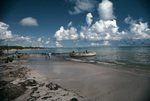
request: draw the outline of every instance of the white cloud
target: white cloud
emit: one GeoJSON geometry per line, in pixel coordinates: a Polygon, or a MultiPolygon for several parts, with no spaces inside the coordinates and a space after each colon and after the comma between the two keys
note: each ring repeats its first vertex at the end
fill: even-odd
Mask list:
{"type": "Polygon", "coordinates": [[[50,42],[50,38],[48,38],[47,42],[46,40],[44,44],[49,44],[50,42]]]}
{"type": "Polygon", "coordinates": [[[148,23],[139,22],[139,23],[136,22],[141,20],[136,20],[130,19],[128,22],[128,24],[130,24],[129,30],[125,30],[120,32],[118,31],[119,27],[117,25],[116,20],[101,20],[97,21],[92,25],[91,26],[91,27],[82,26],[81,29],[80,33],[80,37],[83,41],[83,39],[95,41],[98,40],[122,40],[127,39],[125,40],[130,39],[150,39],[150,29],[148,27],[148,23]]]}
{"type": "Polygon", "coordinates": [[[137,20],[133,20],[131,16],[127,16],[129,17],[125,18],[124,22],[127,24],[133,24],[137,22],[137,20]]]}
{"type": "MultiPolygon", "coordinates": [[[[150,39],[150,30],[147,23],[142,23],[143,19],[141,18],[138,20],[133,20],[132,17],[128,16],[129,17],[125,18],[124,22],[130,25],[129,30],[124,30],[120,32],[118,31],[119,27],[118,28],[117,23],[113,14],[113,6],[112,2],[111,2],[107,0],[103,0],[102,3],[99,4],[99,9],[98,9],[102,16],[103,15],[100,20],[95,22],[95,23],[91,25],[90,21],[89,24],[91,27],[83,26],[81,26],[80,35],[80,39],[83,40],[88,40],[92,41],[103,40],[106,42],[109,40],[118,40],[139,39],[150,39]],[[137,23],[138,22],[140,23],[137,23]]],[[[105,42],[104,44],[106,44],[105,42]]]]}
{"type": "Polygon", "coordinates": [[[85,37],[84,32],[80,32],[80,38],[83,40],[85,37]]]}
{"type": "Polygon", "coordinates": [[[57,41],[55,42],[56,46],[57,47],[62,47],[62,45],[57,41]]]}
{"type": "Polygon", "coordinates": [[[104,41],[104,43],[100,44],[104,46],[109,46],[110,45],[109,41],[104,41]]]}
{"type": "Polygon", "coordinates": [[[45,44],[49,44],[50,42],[49,41],[45,41],[44,45],[45,44]]]}
{"type": "Polygon", "coordinates": [[[12,46],[16,45],[14,46],[35,46],[33,47],[38,46],[36,47],[40,46],[44,46],[48,47],[50,46],[49,44],[50,38],[46,39],[48,40],[44,39],[47,41],[42,40],[42,38],[37,38],[39,39],[35,40],[31,37],[30,36],[26,36],[26,37],[13,34],[12,33],[9,29],[8,31],[9,25],[2,22],[0,22],[0,45],[4,45],[8,44],[8,45],[12,46]]]}
{"type": "Polygon", "coordinates": [[[150,29],[148,27],[148,23],[143,23],[142,21],[144,20],[141,18],[138,20],[134,20],[132,17],[128,16],[127,19],[126,17],[124,21],[125,23],[130,25],[129,30],[129,31],[125,33],[127,33],[125,38],[130,39],[150,39],[150,29]]]}
{"type": "Polygon", "coordinates": [[[37,41],[40,42],[41,42],[41,38],[38,38],[37,41]]]}
{"type": "Polygon", "coordinates": [[[96,21],[92,26],[91,24],[91,27],[82,26],[81,29],[80,33],[80,37],[81,39],[92,40],[118,40],[119,36],[120,33],[116,33],[118,32],[118,28],[119,28],[116,23],[116,20],[110,21],[112,20],[103,21],[105,20],[98,20],[100,21],[96,21]]]}
{"type": "Polygon", "coordinates": [[[83,39],[90,40],[117,40],[121,39],[122,36],[120,35],[123,33],[119,32],[118,33],[119,26],[118,28],[115,18],[114,20],[115,16],[113,14],[113,3],[108,0],[104,0],[99,4],[98,9],[98,11],[101,19],[98,21],[97,21],[92,25],[90,24],[92,24],[92,20],[91,18],[93,17],[91,13],[88,13],[86,19],[88,26],[89,27],[85,27],[87,26],[82,26],[80,32],[80,37],[83,41],[83,39]],[[89,26],[91,26],[90,28],[89,26]]]}
{"type": "Polygon", "coordinates": [[[124,30],[120,32],[118,31],[119,27],[118,28],[116,20],[101,20],[97,21],[89,27],[85,26],[81,26],[81,30],[79,31],[80,33],[79,38],[82,40],[86,40],[95,41],[102,40],[106,41],[111,40],[115,40],[117,41],[126,39],[125,40],[131,39],[129,40],[136,39],[150,39],[150,29],[148,27],[148,23],[146,23],[140,22],[141,20],[142,21],[141,19],[137,20],[133,20],[131,17],[127,17],[125,20],[126,23],[129,24],[130,24],[129,30],[124,30]],[[139,24],[138,22],[137,24],[138,20],[139,22],[139,24]]]}
{"type": "Polygon", "coordinates": [[[25,37],[17,35],[12,34],[12,33],[9,29],[8,31],[9,25],[6,24],[2,22],[0,22],[0,44],[3,45],[7,45],[5,44],[12,45],[26,45],[30,43],[31,42],[31,38],[29,37],[25,37]]]}
{"type": "Polygon", "coordinates": [[[89,45],[94,46],[110,46],[110,45],[109,41],[104,41],[102,44],[98,43],[92,43],[89,45]]]}
{"type": "Polygon", "coordinates": [[[0,40],[12,38],[13,37],[11,31],[7,30],[9,27],[10,26],[2,22],[0,22],[0,40]]]}
{"type": "Polygon", "coordinates": [[[92,43],[89,45],[94,46],[100,46],[100,44],[98,43],[92,43]]]}
{"type": "Polygon", "coordinates": [[[1,33],[2,31],[6,31],[8,28],[10,26],[2,22],[0,22],[0,27],[1,31],[0,29],[1,33]]]}
{"type": "Polygon", "coordinates": [[[92,21],[92,17],[93,17],[91,13],[88,13],[86,16],[86,21],[88,25],[89,26],[90,26],[93,20],[92,21]]]}
{"type": "Polygon", "coordinates": [[[77,29],[73,27],[72,27],[69,29],[65,30],[63,26],[62,25],[58,31],[57,30],[54,36],[56,39],[57,40],[76,40],[78,38],[77,29]]]}
{"type": "Polygon", "coordinates": [[[81,13],[86,11],[90,11],[94,9],[96,1],[94,0],[71,0],[69,1],[75,3],[74,10],[75,11],[70,11],[69,9],[69,14],[73,15],[81,13]]]}
{"type": "Polygon", "coordinates": [[[68,27],[72,26],[72,21],[68,23],[68,27]]]}
{"type": "Polygon", "coordinates": [[[37,45],[41,47],[46,47],[44,46],[49,47],[50,47],[50,38],[48,38],[48,39],[43,36],[43,37],[38,38],[37,41],[37,45]]]}
{"type": "Polygon", "coordinates": [[[139,24],[135,23],[131,24],[130,29],[130,35],[132,38],[133,39],[150,39],[150,29],[148,28],[148,24],[146,23],[139,22],[139,24]]]}
{"type": "Polygon", "coordinates": [[[36,19],[31,17],[26,17],[28,18],[23,18],[19,23],[23,26],[38,26],[38,23],[36,19]]]}
{"type": "Polygon", "coordinates": [[[58,40],[72,40],[77,43],[78,46],[84,45],[85,44],[93,46],[101,46],[116,45],[122,45],[133,44],[137,44],[139,45],[144,43],[149,44],[150,42],[146,41],[149,40],[150,38],[150,28],[148,27],[148,23],[142,23],[143,19],[141,18],[138,20],[133,20],[132,17],[128,16],[129,17],[125,18],[124,22],[129,25],[129,28],[125,29],[126,30],[119,31],[119,27],[115,19],[116,18],[113,13],[113,3],[108,0],[103,0],[102,3],[99,4],[98,10],[100,17],[100,19],[94,22],[93,21],[93,17],[91,13],[88,13],[86,16],[86,21],[87,25],[83,26],[82,25],[80,29],[79,27],[77,32],[77,29],[74,27],[69,28],[71,29],[64,29],[63,25],[55,34],[54,37],[58,40]],[[103,43],[98,43],[94,41],[103,41],[103,43]],[[141,40],[142,38],[142,41],[133,41],[136,40],[141,40]],[[78,40],[78,42],[77,42],[73,40],[78,40]],[[92,40],[92,43],[88,43],[91,42],[92,40]],[[145,41],[143,41],[144,39],[145,41]],[[120,44],[119,43],[120,41],[120,44]]]}
{"type": "Polygon", "coordinates": [[[98,7],[98,11],[99,15],[102,20],[111,20],[116,18],[113,13],[113,3],[111,1],[107,0],[103,0],[99,5],[98,7]]]}

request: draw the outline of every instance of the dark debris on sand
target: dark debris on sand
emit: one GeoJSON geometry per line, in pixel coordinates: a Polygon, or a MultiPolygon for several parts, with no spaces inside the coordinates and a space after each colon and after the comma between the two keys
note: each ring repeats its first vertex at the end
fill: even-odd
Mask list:
{"type": "Polygon", "coordinates": [[[28,96],[26,99],[21,99],[21,101],[35,101],[40,99],[40,101],[48,100],[53,101],[63,101],[61,97],[71,96],[73,97],[66,101],[78,101],[78,99],[74,97],[78,96],[77,94],[73,94],[56,84],[51,82],[52,83],[47,82],[49,83],[44,82],[40,82],[33,78],[28,78],[28,75],[27,75],[31,70],[31,68],[29,68],[26,66],[21,65],[23,61],[22,60],[30,55],[22,55],[21,54],[20,59],[14,61],[9,58],[5,58],[0,60],[0,101],[20,101],[20,99],[19,98],[25,94],[25,93],[29,91],[28,96]],[[60,92],[62,92],[63,94],[60,93],[59,95],[56,95],[60,92]],[[48,91],[44,91],[44,92],[42,91],[46,89],[48,91]],[[55,98],[55,96],[59,96],[57,97],[59,98],[55,98]],[[16,84],[16,80],[17,82],[16,84]]]}

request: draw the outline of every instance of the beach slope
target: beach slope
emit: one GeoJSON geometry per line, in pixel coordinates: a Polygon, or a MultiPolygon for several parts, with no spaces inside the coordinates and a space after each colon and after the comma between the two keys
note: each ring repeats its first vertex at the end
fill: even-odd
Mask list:
{"type": "Polygon", "coordinates": [[[44,73],[48,78],[48,80],[60,85],[64,88],[72,91],[79,94],[79,95],[83,96],[83,101],[149,101],[150,87],[150,78],[148,73],[146,76],[144,71],[136,72],[138,71],[131,71],[127,69],[121,69],[109,67],[105,67],[98,65],[94,64],[84,63],[78,61],[72,61],[57,57],[53,56],[52,57],[51,59],[45,59],[45,55],[37,55],[30,58],[29,59],[31,62],[27,64],[30,65],[34,67],[44,73]]]}
{"type": "MultiPolygon", "coordinates": [[[[75,101],[82,100],[82,97],[77,94],[65,89],[58,85],[52,82],[50,82],[47,80],[47,76],[43,74],[38,70],[30,66],[26,65],[24,65],[25,63],[30,62],[27,58],[31,56],[32,56],[32,54],[28,55],[28,54],[24,55],[21,55],[19,59],[11,61],[12,62],[6,62],[6,56],[5,58],[0,60],[0,101],[12,101],[10,100],[17,101],[75,101]]],[[[10,55],[9,57],[11,58],[12,56],[10,55]]]]}

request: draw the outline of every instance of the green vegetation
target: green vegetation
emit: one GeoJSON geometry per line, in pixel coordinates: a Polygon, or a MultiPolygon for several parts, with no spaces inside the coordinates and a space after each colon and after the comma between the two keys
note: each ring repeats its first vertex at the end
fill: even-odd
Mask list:
{"type": "Polygon", "coordinates": [[[44,49],[46,48],[36,47],[30,47],[32,46],[28,47],[16,46],[10,46],[4,45],[6,46],[0,46],[0,50],[9,50],[14,49],[18,50],[29,49],[44,49]]]}

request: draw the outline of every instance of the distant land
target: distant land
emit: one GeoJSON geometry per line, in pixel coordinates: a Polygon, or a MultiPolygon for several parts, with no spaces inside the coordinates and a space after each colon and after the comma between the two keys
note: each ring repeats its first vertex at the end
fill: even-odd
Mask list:
{"type": "Polygon", "coordinates": [[[30,47],[16,46],[11,46],[3,45],[5,46],[0,46],[0,50],[7,51],[8,50],[12,51],[19,50],[26,50],[39,49],[45,49],[47,48],[39,47],[31,47],[30,45],[30,47]]]}

